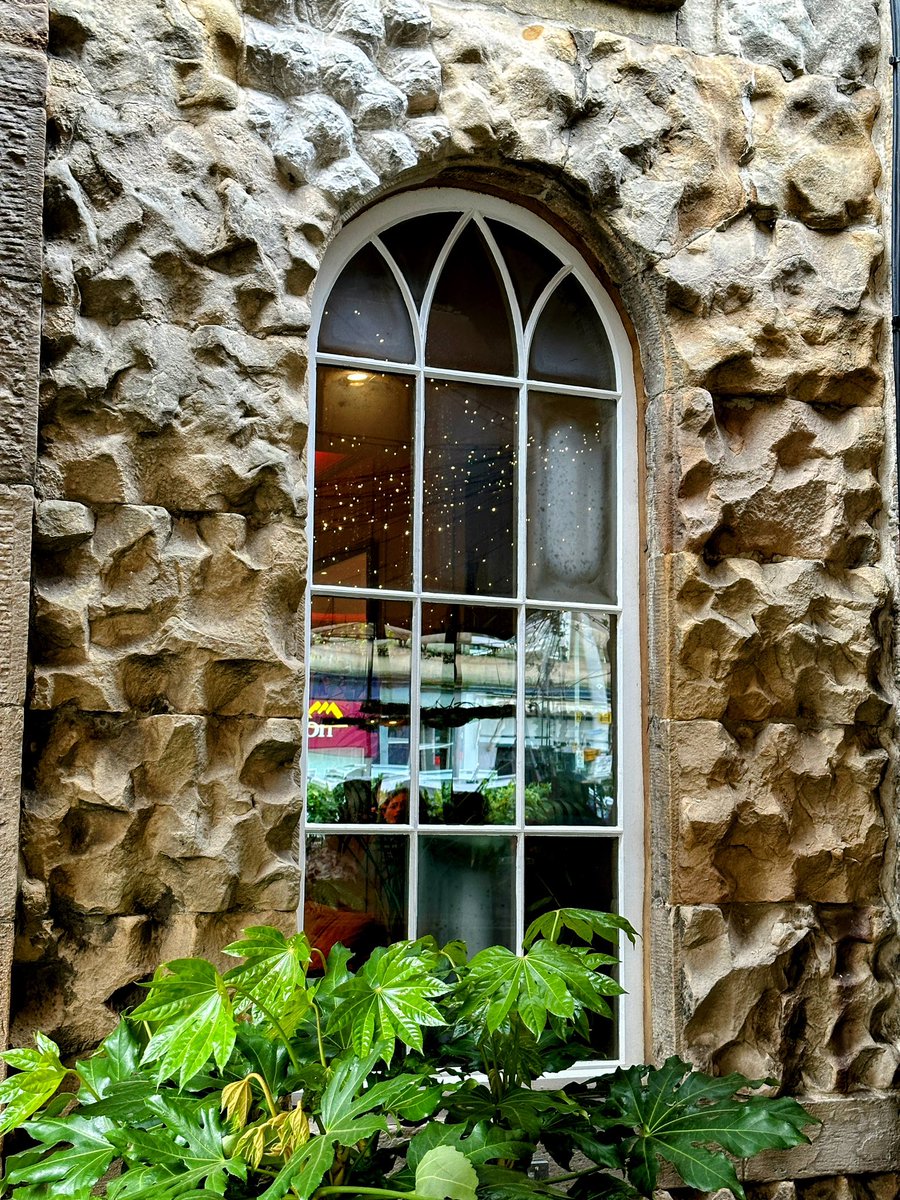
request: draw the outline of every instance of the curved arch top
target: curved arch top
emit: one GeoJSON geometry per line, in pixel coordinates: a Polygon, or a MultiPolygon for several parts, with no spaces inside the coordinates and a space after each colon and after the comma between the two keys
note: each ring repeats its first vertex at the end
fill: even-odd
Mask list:
{"type": "MultiPolygon", "coordinates": [[[[534,213],[497,197],[450,188],[434,188],[400,194],[379,204],[349,222],[330,249],[316,283],[310,336],[317,345],[328,301],[341,286],[344,269],[370,244],[388,261],[405,303],[416,341],[416,365],[449,367],[502,377],[515,384],[526,380],[587,387],[611,394],[619,393],[630,372],[631,346],[617,310],[580,253],[569,241],[534,213]],[[461,265],[467,254],[472,264],[474,298],[484,300],[484,319],[492,327],[483,340],[495,344],[493,369],[484,353],[472,362],[429,361],[428,334],[438,303],[445,327],[453,314],[453,282],[459,289],[461,265]],[[507,321],[513,338],[512,367],[498,345],[507,321]],[[412,256],[401,227],[409,221],[409,236],[421,235],[423,241],[412,256]],[[417,218],[441,216],[450,220],[423,222],[417,218]],[[422,259],[431,265],[426,279],[422,274],[422,259]],[[460,241],[467,243],[461,256],[460,241]]],[[[371,359],[386,360],[377,343],[373,342],[371,359]]],[[[474,334],[460,323],[459,338],[474,334]]]]}

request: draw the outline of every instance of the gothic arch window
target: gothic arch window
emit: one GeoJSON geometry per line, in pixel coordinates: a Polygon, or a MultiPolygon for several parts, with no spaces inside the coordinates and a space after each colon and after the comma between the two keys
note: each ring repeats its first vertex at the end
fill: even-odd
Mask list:
{"type": "MultiPolygon", "coordinates": [[[[572,244],[532,214],[498,199],[445,189],[396,196],[351,222],[329,250],[317,284],[312,331],[314,353],[308,630],[308,729],[304,757],[304,925],[324,951],[339,939],[362,954],[388,939],[432,933],[441,940],[463,937],[473,951],[496,941],[518,948],[526,924],[541,911],[566,904],[618,910],[639,925],[642,900],[642,811],[636,421],[629,343],[614,306],[572,244]]],[[[597,1053],[612,1060],[641,1054],[640,959],[634,951],[623,960],[623,982],[632,998],[621,1005],[616,1034],[597,1053]]]]}

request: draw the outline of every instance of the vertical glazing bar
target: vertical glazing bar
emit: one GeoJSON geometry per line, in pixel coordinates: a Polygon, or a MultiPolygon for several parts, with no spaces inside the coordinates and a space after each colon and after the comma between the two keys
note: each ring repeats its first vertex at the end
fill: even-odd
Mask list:
{"type": "Polygon", "coordinates": [[[410,665],[410,701],[409,756],[410,777],[408,807],[408,819],[413,831],[407,835],[409,841],[408,882],[409,891],[408,902],[408,935],[411,939],[417,936],[418,875],[419,775],[420,692],[421,688],[421,600],[417,597],[413,602],[412,638],[410,665]]]}
{"type": "Polygon", "coordinates": [[[307,791],[310,690],[310,668],[312,652],[311,613],[313,598],[311,593],[314,518],[315,461],[317,371],[314,359],[309,381],[309,425],[306,443],[307,465],[307,493],[306,542],[309,559],[306,575],[304,602],[304,648],[303,683],[301,717],[301,744],[299,782],[301,798],[301,812],[298,827],[297,857],[300,874],[298,900],[297,927],[303,929],[305,906],[305,846],[307,815],[307,791]]]}

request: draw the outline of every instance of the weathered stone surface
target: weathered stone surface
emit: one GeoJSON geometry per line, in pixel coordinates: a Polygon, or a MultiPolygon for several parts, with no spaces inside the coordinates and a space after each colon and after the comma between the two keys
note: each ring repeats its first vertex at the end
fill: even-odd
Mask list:
{"type": "Polygon", "coordinates": [[[751,4],[737,0],[724,0],[721,28],[721,48],[740,54],[754,62],[776,66],[788,79],[800,74],[818,73],[850,80],[873,80],[881,38],[877,0],[760,0],[751,4]]]}
{"type": "Polygon", "coordinates": [[[875,677],[882,650],[877,630],[890,593],[881,569],[831,570],[819,563],[801,560],[767,563],[731,557],[710,566],[696,555],[675,554],[670,565],[673,590],[679,609],[672,628],[672,695],[669,714],[677,719],[720,718],[737,721],[801,719],[838,724],[876,724],[884,716],[885,706],[875,677]]]}
{"type": "Polygon", "coordinates": [[[4,276],[32,281],[40,277],[41,246],[40,239],[44,125],[43,104],[46,85],[46,62],[42,54],[11,48],[0,43],[0,201],[3,205],[0,223],[0,260],[4,265],[4,276]]]}
{"type": "Polygon", "coordinates": [[[886,837],[885,823],[875,798],[888,760],[885,750],[871,748],[853,728],[805,728],[775,723],[729,730],[716,721],[672,722],[670,749],[673,769],[679,779],[680,803],[673,838],[675,900],[687,904],[802,900],[835,903],[878,902],[886,837]]]}
{"type": "Polygon", "coordinates": [[[27,644],[28,637],[31,522],[33,495],[31,489],[24,486],[0,486],[0,631],[0,705],[23,704],[25,693],[27,644]]]}
{"type": "Polygon", "coordinates": [[[38,375],[40,315],[40,295],[37,285],[10,278],[0,280],[0,409],[5,415],[0,430],[0,482],[16,484],[32,481],[34,474],[38,418],[38,375]]]}
{"type": "MultiPolygon", "coordinates": [[[[12,868],[4,871],[0,877],[0,927],[14,920],[17,886],[14,865],[18,860],[19,814],[21,791],[21,775],[23,710],[18,706],[0,706],[0,861],[12,868]]],[[[8,972],[4,974],[3,967],[8,967],[8,958],[4,965],[0,950],[0,979],[8,979],[8,972]]],[[[9,999],[0,993],[0,1005],[9,999]]]]}
{"type": "Polygon", "coordinates": [[[38,545],[56,550],[68,549],[90,538],[95,530],[95,518],[93,512],[85,506],[76,502],[60,500],[45,500],[37,502],[35,514],[34,537],[38,545]]]}
{"type": "Polygon", "coordinates": [[[297,658],[305,531],[297,519],[257,527],[238,514],[211,514],[197,518],[174,517],[163,509],[121,505],[98,515],[92,536],[63,551],[38,557],[35,584],[34,708],[53,708],[73,701],[88,711],[215,712],[226,714],[299,715],[302,707],[302,672],[297,658]]]}
{"type": "Polygon", "coordinates": [[[895,993],[891,974],[898,958],[893,921],[888,910],[880,907],[744,904],[723,909],[712,906],[682,907],[674,911],[681,935],[686,1048],[697,1064],[723,1071],[738,1069],[751,1077],[775,1076],[789,1093],[807,1093],[890,1087],[900,1060],[900,1052],[891,1033],[890,1006],[895,993]]]}
{"type": "Polygon", "coordinates": [[[0,0],[0,42],[5,42],[15,46],[22,46],[33,49],[42,49],[46,43],[47,37],[48,16],[46,0],[0,0]]]}

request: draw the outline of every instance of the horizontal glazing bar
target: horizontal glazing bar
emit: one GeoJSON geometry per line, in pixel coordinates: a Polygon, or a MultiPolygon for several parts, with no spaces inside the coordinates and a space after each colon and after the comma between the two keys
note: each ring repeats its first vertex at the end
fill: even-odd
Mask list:
{"type": "MultiPolygon", "coordinates": [[[[568,601],[556,601],[533,598],[522,599],[492,595],[436,593],[422,592],[421,598],[425,603],[463,604],[469,606],[500,606],[509,608],[522,606],[565,611],[579,611],[605,613],[616,615],[622,612],[621,606],[606,604],[596,604],[568,601]]],[[[345,596],[358,598],[410,600],[415,598],[415,593],[391,589],[356,588],[347,586],[322,584],[313,584],[311,588],[311,595],[324,595],[345,596]]]]}
{"type": "MultiPolygon", "coordinates": [[[[429,825],[419,824],[419,832],[427,832],[428,836],[465,835],[480,837],[499,835],[511,836],[522,831],[526,836],[557,837],[589,835],[593,837],[613,838],[622,836],[622,826],[544,826],[527,824],[520,828],[514,825],[429,825]]],[[[315,824],[307,822],[304,830],[311,835],[332,835],[337,834],[386,836],[400,834],[406,835],[414,832],[412,825],[389,824],[331,823],[315,824]]]]}
{"type": "Polygon", "coordinates": [[[520,377],[486,374],[412,364],[342,355],[321,353],[317,357],[318,364],[342,367],[354,370],[363,370],[375,373],[393,373],[414,374],[420,371],[429,378],[444,381],[455,381],[520,388],[523,384],[533,389],[556,394],[588,397],[617,401],[620,397],[619,391],[520,377]]]}

